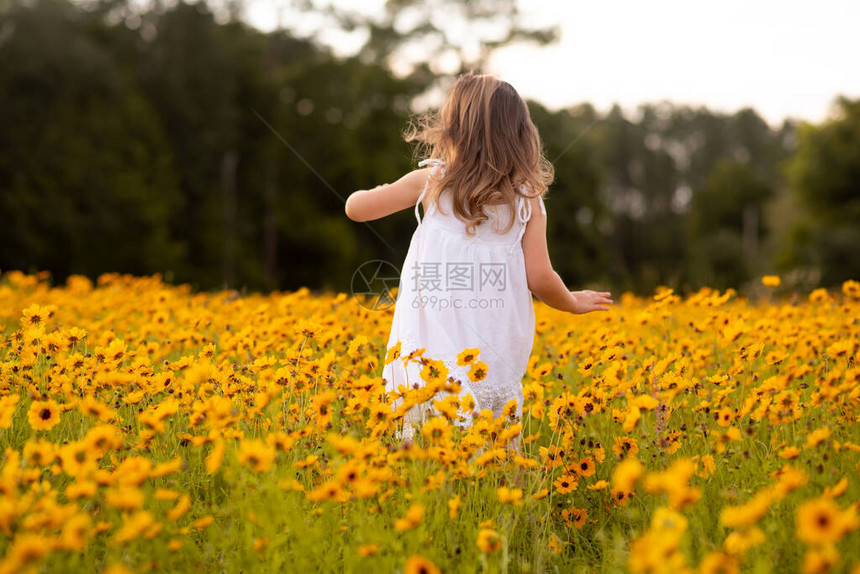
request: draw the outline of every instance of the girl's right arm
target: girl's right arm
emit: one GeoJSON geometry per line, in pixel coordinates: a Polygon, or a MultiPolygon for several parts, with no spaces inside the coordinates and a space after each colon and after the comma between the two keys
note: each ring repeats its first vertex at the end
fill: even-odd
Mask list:
{"type": "Polygon", "coordinates": [[[580,314],[600,310],[607,310],[612,303],[609,292],[579,291],[575,292],[568,290],[559,276],[554,270],[549,257],[546,239],[546,216],[541,210],[537,199],[531,199],[531,215],[522,240],[528,286],[531,292],[543,302],[553,308],[572,313],[580,314]]]}
{"type": "Polygon", "coordinates": [[[431,168],[422,168],[408,173],[394,183],[380,185],[372,189],[356,191],[350,195],[345,203],[345,214],[354,221],[361,222],[372,221],[386,216],[401,210],[415,206],[427,180],[431,168]]]}

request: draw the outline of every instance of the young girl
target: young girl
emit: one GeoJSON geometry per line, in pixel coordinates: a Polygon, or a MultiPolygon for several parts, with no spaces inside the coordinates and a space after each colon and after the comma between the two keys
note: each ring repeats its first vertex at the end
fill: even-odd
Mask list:
{"type": "MultiPolygon", "coordinates": [[[[543,197],[553,178],[553,166],[543,157],[541,140],[524,101],[511,85],[491,76],[469,74],[457,78],[438,113],[429,114],[407,132],[405,140],[418,143],[418,153],[427,157],[418,166],[430,166],[410,172],[396,182],[352,193],[344,206],[347,216],[354,221],[371,221],[414,206],[418,226],[412,238],[402,270],[388,346],[390,356],[400,354],[382,369],[387,391],[399,398],[406,389],[422,387],[428,377],[450,377],[447,389],[462,399],[471,394],[476,403],[474,412],[487,408],[494,414],[522,415],[522,382],[533,345],[535,323],[532,294],[551,307],[576,314],[608,309],[612,303],[609,292],[569,291],[551,265],[546,242],[546,213],[543,197]],[[419,217],[419,204],[424,207],[424,221],[419,217]]],[[[412,438],[412,422],[422,422],[425,404],[409,410],[401,437],[412,438]]]]}

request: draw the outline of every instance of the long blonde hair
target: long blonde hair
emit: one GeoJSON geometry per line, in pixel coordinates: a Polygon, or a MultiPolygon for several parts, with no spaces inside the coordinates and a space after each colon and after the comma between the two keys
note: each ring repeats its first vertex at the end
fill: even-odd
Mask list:
{"type": "Polygon", "coordinates": [[[434,177],[427,194],[429,201],[439,205],[439,196],[444,189],[451,189],[454,215],[466,224],[468,235],[474,235],[476,226],[489,219],[484,210],[485,205],[508,204],[513,215],[502,233],[508,232],[516,219],[516,199],[518,195],[527,198],[543,196],[554,177],[553,165],[544,157],[542,143],[525,102],[510,84],[489,75],[477,75],[470,72],[458,77],[440,108],[421,116],[407,128],[403,138],[408,142],[417,142],[414,152],[420,158],[435,158],[445,162],[445,169],[434,177]],[[523,193],[521,186],[532,193],[523,193]]]}

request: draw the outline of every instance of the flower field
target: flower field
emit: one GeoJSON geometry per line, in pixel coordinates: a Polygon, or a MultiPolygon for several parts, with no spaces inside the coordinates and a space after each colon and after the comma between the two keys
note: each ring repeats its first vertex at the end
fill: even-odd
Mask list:
{"type": "MultiPolygon", "coordinates": [[[[75,275],[63,286],[51,287],[44,276],[9,272],[0,278],[0,571],[61,572],[485,572],[860,572],[860,366],[860,284],[848,281],[839,292],[815,291],[807,297],[772,296],[757,302],[705,289],[683,299],[664,288],[648,299],[625,295],[612,311],[571,317],[536,302],[537,334],[524,386],[524,418],[493,418],[448,394],[459,386],[434,357],[402,356],[385,348],[393,310],[370,311],[346,294],[314,294],[307,290],[274,294],[200,293],[164,284],[158,277],[103,276],[95,283],[75,275]],[[425,385],[386,398],[380,376],[384,361],[423,361],[425,385]],[[428,403],[427,421],[410,444],[395,437],[406,407],[428,403]],[[458,416],[474,419],[466,429],[455,425],[458,416]]],[[[474,349],[460,355],[481,385],[481,357],[492,349],[474,349]]]]}

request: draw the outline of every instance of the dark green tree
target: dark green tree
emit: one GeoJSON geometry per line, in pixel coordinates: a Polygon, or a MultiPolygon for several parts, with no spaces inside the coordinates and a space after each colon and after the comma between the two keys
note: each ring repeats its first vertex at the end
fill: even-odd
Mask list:
{"type": "Polygon", "coordinates": [[[801,274],[826,286],[835,286],[845,280],[860,278],[860,169],[860,101],[839,97],[835,102],[832,116],[820,125],[805,124],[799,129],[797,152],[787,165],[789,180],[798,200],[804,211],[804,216],[794,229],[780,262],[783,270],[795,269],[806,272],[801,274]]]}
{"type": "Polygon", "coordinates": [[[184,204],[177,182],[177,171],[158,115],[101,41],[106,25],[74,6],[60,1],[42,0],[29,7],[16,6],[3,13],[5,37],[0,46],[0,192],[0,262],[4,268],[49,269],[60,279],[71,273],[97,274],[106,270],[149,273],[174,270],[183,258],[185,244],[171,235],[169,223],[172,214],[184,204]]]}
{"type": "Polygon", "coordinates": [[[730,159],[724,159],[717,162],[705,182],[694,194],[689,218],[690,274],[694,283],[718,288],[739,287],[749,280],[758,267],[759,245],[766,236],[767,230],[762,218],[763,206],[774,194],[772,187],[758,176],[748,163],[730,159]]]}

